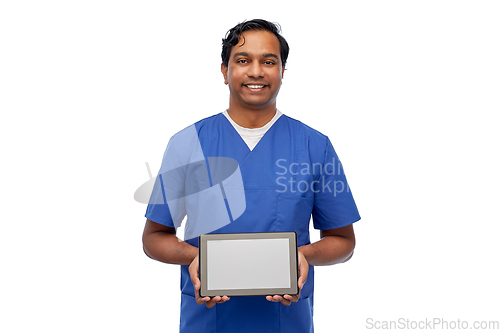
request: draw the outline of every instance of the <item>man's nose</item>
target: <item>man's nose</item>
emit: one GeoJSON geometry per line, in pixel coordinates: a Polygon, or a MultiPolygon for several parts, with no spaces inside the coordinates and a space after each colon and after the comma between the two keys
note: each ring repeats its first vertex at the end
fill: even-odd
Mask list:
{"type": "Polygon", "coordinates": [[[263,77],[264,75],[264,73],[261,64],[258,62],[252,62],[248,69],[247,75],[254,78],[263,77]]]}

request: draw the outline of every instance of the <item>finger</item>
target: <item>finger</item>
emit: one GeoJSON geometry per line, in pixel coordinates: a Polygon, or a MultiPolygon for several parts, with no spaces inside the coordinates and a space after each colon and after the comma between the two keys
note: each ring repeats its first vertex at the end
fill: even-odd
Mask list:
{"type": "Polygon", "coordinates": [[[191,280],[191,281],[194,285],[198,280],[199,282],[198,270],[196,269],[191,269],[190,267],[189,272],[191,280]]]}
{"type": "Polygon", "coordinates": [[[289,299],[284,298],[286,295],[282,297],[281,296],[280,301],[283,305],[288,306],[292,303],[291,302],[289,299]]]}
{"type": "Polygon", "coordinates": [[[192,281],[194,287],[196,291],[199,291],[201,287],[201,283],[199,279],[197,278],[193,278],[192,281]]]}
{"type": "Polygon", "coordinates": [[[200,283],[200,282],[197,270],[195,271],[190,271],[191,283],[192,281],[193,285],[195,285],[199,283],[200,283]]]}
{"type": "Polygon", "coordinates": [[[297,295],[284,295],[283,297],[288,300],[292,302],[297,302],[299,300],[299,296],[297,295]]]}
{"type": "Polygon", "coordinates": [[[299,251],[299,287],[300,289],[305,282],[306,282],[308,274],[309,269],[309,265],[304,255],[299,251]]]}
{"type": "Polygon", "coordinates": [[[220,296],[216,296],[214,297],[207,302],[206,303],[207,308],[212,308],[216,303],[220,302],[222,298],[220,296]]]}
{"type": "Polygon", "coordinates": [[[274,295],[273,298],[274,301],[279,302],[280,302],[286,306],[288,306],[292,303],[290,301],[284,298],[282,297],[284,296],[278,295],[274,295]]]}
{"type": "Polygon", "coordinates": [[[214,302],[217,304],[221,304],[229,300],[229,297],[225,296],[224,296],[220,298],[220,300],[214,302]]]}
{"type": "Polygon", "coordinates": [[[200,288],[201,286],[198,279],[198,282],[194,281],[193,280],[194,295],[196,298],[196,299],[200,298],[200,288]]]}
{"type": "Polygon", "coordinates": [[[298,281],[298,285],[299,289],[303,289],[302,288],[305,283],[307,279],[308,271],[308,269],[302,269],[300,273],[300,275],[298,281]]]}
{"type": "Polygon", "coordinates": [[[194,286],[195,297],[197,304],[203,304],[210,300],[210,297],[200,297],[199,290],[200,289],[200,285],[195,283],[194,286]]]}
{"type": "Polygon", "coordinates": [[[297,283],[299,290],[299,294],[300,292],[301,291],[303,287],[306,282],[307,278],[307,274],[306,272],[306,276],[300,275],[298,281],[298,283],[297,283]]]}
{"type": "Polygon", "coordinates": [[[202,297],[197,297],[196,300],[197,304],[202,305],[200,304],[204,304],[210,301],[210,297],[206,297],[200,298],[202,297]]]}
{"type": "Polygon", "coordinates": [[[306,267],[301,269],[299,275],[299,279],[302,280],[303,283],[305,283],[307,279],[308,273],[308,269],[309,271],[308,267],[306,267]]]}

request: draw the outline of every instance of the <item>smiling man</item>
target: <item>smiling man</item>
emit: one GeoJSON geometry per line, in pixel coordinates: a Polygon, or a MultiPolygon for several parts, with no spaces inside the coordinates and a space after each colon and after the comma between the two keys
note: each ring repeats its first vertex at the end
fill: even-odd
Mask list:
{"type": "Polygon", "coordinates": [[[229,85],[230,97],[228,114],[235,122],[245,128],[257,128],[261,127],[271,120],[276,113],[276,100],[284,73],[285,67],[280,58],[280,45],[276,35],[266,30],[250,30],[242,33],[237,46],[232,48],[231,54],[227,55],[223,54],[224,59],[221,68],[225,84],[229,85]]]}
{"type": "MultiPolygon", "coordinates": [[[[314,266],[338,264],[349,260],[353,253],[355,240],[352,224],[360,219],[356,206],[339,160],[327,136],[281,113],[276,107],[276,101],[284,74],[289,48],[285,39],[281,36],[277,25],[263,20],[253,20],[241,23],[229,30],[223,41],[221,71],[230,93],[229,108],[223,112],[204,119],[175,135],[168,144],[161,170],[182,170],[172,182],[176,182],[183,177],[191,177],[193,166],[207,174],[211,157],[229,158],[235,160],[241,173],[242,186],[225,182],[223,193],[211,181],[206,187],[195,185],[208,195],[210,204],[202,204],[202,197],[186,196],[185,201],[178,196],[167,204],[149,203],[146,215],[147,219],[143,237],[144,251],[149,257],[163,262],[181,265],[181,309],[180,332],[301,332],[313,332],[313,302],[314,266]],[[182,240],[176,238],[176,228],[186,214],[187,218],[186,230],[193,230],[201,224],[213,233],[269,232],[293,231],[297,233],[299,273],[298,284],[300,291],[298,295],[274,295],[230,298],[224,295],[203,298],[199,296],[200,283],[198,271],[198,237],[182,240]],[[238,187],[244,193],[245,209],[241,214],[234,214],[235,200],[233,195],[238,187]],[[309,226],[311,216],[315,228],[320,230],[320,241],[310,243],[309,226]],[[165,167],[184,160],[182,168],[165,167]],[[207,163],[188,163],[194,157],[207,163]]],[[[165,198],[166,189],[173,184],[164,180],[159,189],[165,198]]],[[[202,181],[190,179],[190,183],[202,181]]]]}

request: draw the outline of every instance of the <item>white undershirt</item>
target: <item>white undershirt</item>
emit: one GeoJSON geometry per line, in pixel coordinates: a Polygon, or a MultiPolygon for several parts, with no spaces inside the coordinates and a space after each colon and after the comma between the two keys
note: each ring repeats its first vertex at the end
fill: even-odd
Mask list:
{"type": "Polygon", "coordinates": [[[255,149],[254,148],[267,131],[277,120],[282,114],[278,109],[274,116],[267,124],[262,127],[258,128],[246,128],[242,127],[234,122],[231,118],[226,109],[223,113],[233,126],[240,135],[249,148],[251,150],[255,149]]]}

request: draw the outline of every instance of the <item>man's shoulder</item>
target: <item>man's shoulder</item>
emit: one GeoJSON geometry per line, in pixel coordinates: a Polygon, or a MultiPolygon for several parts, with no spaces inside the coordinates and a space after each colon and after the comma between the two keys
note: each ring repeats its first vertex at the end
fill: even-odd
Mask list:
{"type": "Polygon", "coordinates": [[[222,113],[218,113],[211,116],[202,119],[186,127],[172,135],[172,138],[181,137],[185,135],[187,133],[191,133],[195,128],[197,132],[198,131],[203,127],[207,125],[211,125],[215,122],[220,120],[219,116],[223,116],[223,114],[222,113]]]}
{"type": "Polygon", "coordinates": [[[198,129],[205,126],[211,126],[211,125],[219,123],[224,117],[223,113],[221,112],[218,113],[207,117],[200,120],[193,124],[198,129]]]}
{"type": "Polygon", "coordinates": [[[302,134],[311,139],[316,140],[323,141],[328,140],[328,137],[324,134],[317,130],[304,123],[303,122],[291,117],[284,114],[280,117],[284,117],[285,121],[287,121],[289,125],[293,130],[297,132],[298,135],[302,134]]]}

